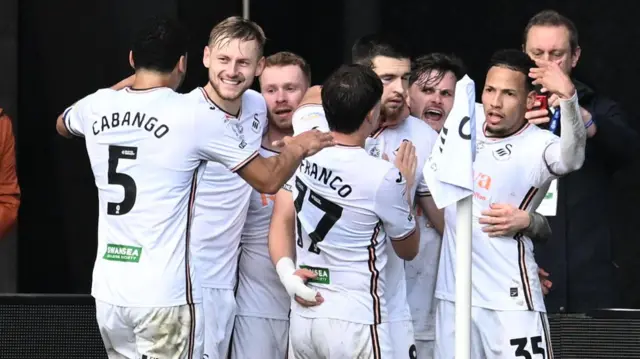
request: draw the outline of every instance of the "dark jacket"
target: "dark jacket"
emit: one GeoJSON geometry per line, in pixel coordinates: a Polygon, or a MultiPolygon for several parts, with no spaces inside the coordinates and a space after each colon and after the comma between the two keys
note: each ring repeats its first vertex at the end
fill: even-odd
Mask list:
{"type": "Polygon", "coordinates": [[[537,243],[535,249],[536,259],[540,267],[549,272],[554,286],[545,299],[547,310],[551,313],[565,312],[585,313],[592,309],[618,306],[619,293],[616,283],[616,276],[612,250],[612,220],[611,199],[613,174],[632,163],[639,151],[639,136],[629,125],[626,116],[615,102],[594,93],[592,89],[581,83],[575,81],[580,105],[591,113],[597,128],[596,134],[587,140],[585,161],[581,169],[558,180],[558,199],[557,216],[548,218],[553,232],[551,240],[545,243],[537,243]]]}

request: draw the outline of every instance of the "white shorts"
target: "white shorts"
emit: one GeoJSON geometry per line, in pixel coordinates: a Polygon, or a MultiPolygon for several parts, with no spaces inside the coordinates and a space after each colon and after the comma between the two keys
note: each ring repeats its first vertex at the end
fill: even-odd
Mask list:
{"type": "Polygon", "coordinates": [[[96,300],[96,314],[98,325],[109,359],[154,359],[158,358],[185,359],[201,359],[203,355],[203,325],[202,308],[200,304],[160,308],[119,307],[96,300]]]}
{"type": "MultiPolygon", "coordinates": [[[[549,329],[546,313],[531,311],[498,311],[477,307],[472,307],[471,314],[471,357],[475,359],[503,359],[526,358],[538,358],[553,359],[549,329]]],[[[435,359],[453,359],[455,355],[455,303],[442,300],[438,304],[436,315],[436,332],[435,359]]]]}
{"type": "Polygon", "coordinates": [[[434,352],[435,348],[435,340],[416,340],[417,359],[435,359],[435,354],[434,352]]]}
{"type": "Polygon", "coordinates": [[[321,318],[314,319],[300,317],[292,312],[290,335],[293,354],[295,359],[352,359],[356,358],[369,359],[389,359],[394,358],[388,323],[373,325],[362,324],[333,319],[321,318]]]}
{"type": "Polygon", "coordinates": [[[286,359],[289,343],[289,320],[270,319],[246,316],[236,316],[232,339],[231,359],[253,359],[257,358],[286,359]]]}
{"type": "Polygon", "coordinates": [[[394,358],[404,358],[415,359],[416,348],[413,327],[412,320],[400,321],[388,322],[394,354],[394,358]]]}
{"type": "Polygon", "coordinates": [[[204,350],[205,358],[212,359],[227,359],[236,313],[236,304],[234,291],[230,289],[202,288],[204,320],[205,321],[204,332],[204,350]]]}

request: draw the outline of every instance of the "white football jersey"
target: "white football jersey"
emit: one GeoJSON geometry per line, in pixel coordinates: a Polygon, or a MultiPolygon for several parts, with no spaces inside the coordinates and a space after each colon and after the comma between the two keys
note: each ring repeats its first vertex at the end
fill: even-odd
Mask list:
{"type": "MultiPolygon", "coordinates": [[[[423,168],[430,154],[438,134],[432,128],[422,121],[412,116],[410,116],[394,128],[382,128],[374,133],[367,141],[365,147],[368,153],[375,157],[381,157],[385,153],[392,164],[395,160],[397,151],[402,142],[409,140],[415,145],[417,160],[416,177],[410,194],[420,196],[430,195],[423,173],[423,168]]],[[[394,253],[389,254],[387,269],[387,277],[389,285],[386,296],[389,312],[389,321],[396,321],[411,320],[410,308],[407,299],[406,280],[404,267],[406,263],[394,253]]]]}
{"type": "MultiPolygon", "coordinates": [[[[275,199],[275,195],[262,194],[254,189],[251,193],[248,212],[241,239],[241,253],[239,258],[238,279],[238,285],[236,293],[237,313],[239,315],[282,320],[288,320],[291,303],[291,299],[280,281],[270,257],[268,247],[268,240],[269,228],[275,199]]],[[[278,154],[261,146],[260,153],[263,157],[270,157],[278,154]]]]}
{"type": "Polygon", "coordinates": [[[418,255],[411,261],[405,261],[405,269],[407,293],[407,299],[410,309],[414,332],[414,335],[417,340],[435,340],[435,316],[436,304],[434,300],[435,289],[442,241],[442,238],[429,222],[419,206],[416,207],[416,217],[420,232],[420,242],[418,255]]]}
{"type": "Polygon", "coordinates": [[[292,117],[292,125],[294,132],[294,137],[309,130],[317,129],[323,132],[329,132],[329,128],[327,123],[322,105],[314,104],[308,104],[302,106],[295,111],[292,117]]]}
{"type": "MultiPolygon", "coordinates": [[[[249,161],[236,168],[229,168],[216,162],[207,162],[202,180],[198,187],[198,195],[195,203],[192,244],[194,252],[194,261],[202,286],[208,288],[233,289],[236,284],[240,239],[245,220],[252,188],[235,172],[249,161]]],[[[210,120],[233,123],[233,127],[241,138],[247,151],[258,153],[266,123],[266,104],[262,95],[252,90],[247,90],[242,96],[242,103],[240,113],[237,117],[227,113],[221,109],[209,98],[204,89],[198,87],[186,96],[193,98],[201,108],[210,108],[213,116],[210,120]]]]}
{"type": "Polygon", "coordinates": [[[386,241],[387,237],[399,240],[404,239],[415,231],[415,222],[406,199],[406,183],[392,163],[369,156],[363,148],[337,145],[323,150],[304,160],[295,175],[295,183],[292,193],[297,214],[296,227],[297,267],[313,270],[319,276],[306,284],[318,290],[325,300],[321,306],[303,307],[293,301],[292,308],[299,316],[310,318],[329,318],[364,324],[377,324],[386,320],[387,310],[385,296],[388,283],[386,276],[387,252],[393,250],[386,241]]]}
{"type": "MultiPolygon", "coordinates": [[[[533,245],[530,239],[520,234],[510,237],[489,238],[482,230],[479,220],[482,211],[488,209],[492,203],[503,203],[528,211],[534,211],[539,204],[554,176],[550,172],[545,160],[545,148],[560,139],[548,131],[526,124],[520,131],[506,138],[492,138],[485,135],[483,122],[478,122],[476,158],[474,164],[474,182],[472,238],[472,305],[495,310],[533,310],[545,313],[545,308],[533,252],[533,245]]],[[[455,206],[450,206],[445,209],[445,228],[442,256],[439,265],[436,293],[437,298],[455,302],[456,230],[456,213],[455,206]]],[[[556,154],[547,154],[548,159],[556,154]]]]}
{"type": "Polygon", "coordinates": [[[125,89],[118,91],[103,89],[82,99],[64,112],[64,124],[71,134],[84,137],[98,192],[99,206],[98,237],[98,251],[93,273],[92,294],[98,300],[118,306],[139,307],[165,307],[201,301],[201,296],[198,283],[194,283],[195,278],[189,252],[193,205],[196,193],[196,185],[202,173],[203,161],[215,161],[235,169],[258,154],[244,145],[231,122],[213,121],[212,110],[195,107],[192,99],[163,87],[144,90],[125,89]]]}

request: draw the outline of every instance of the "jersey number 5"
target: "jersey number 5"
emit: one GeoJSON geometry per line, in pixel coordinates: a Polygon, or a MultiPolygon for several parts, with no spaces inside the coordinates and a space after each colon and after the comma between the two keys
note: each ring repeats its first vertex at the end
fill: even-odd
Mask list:
{"type": "Polygon", "coordinates": [[[107,205],[107,213],[110,215],[123,215],[131,211],[136,201],[137,189],[136,184],[133,178],[126,174],[117,172],[117,167],[120,159],[136,160],[137,156],[137,147],[128,147],[124,146],[110,145],[109,148],[108,171],[108,184],[113,185],[119,185],[123,187],[124,191],[124,197],[121,203],[117,203],[109,202],[107,205]]]}
{"type": "MultiPolygon", "coordinates": [[[[320,250],[316,244],[323,241],[326,235],[341,217],[343,208],[335,203],[328,200],[311,190],[309,195],[308,202],[312,204],[324,212],[314,231],[308,234],[311,241],[308,250],[316,254],[320,254],[320,250]]],[[[298,194],[294,202],[296,212],[297,230],[297,245],[302,248],[303,246],[301,224],[299,217],[305,200],[308,188],[303,182],[296,178],[295,184],[298,191],[298,194]]]]}

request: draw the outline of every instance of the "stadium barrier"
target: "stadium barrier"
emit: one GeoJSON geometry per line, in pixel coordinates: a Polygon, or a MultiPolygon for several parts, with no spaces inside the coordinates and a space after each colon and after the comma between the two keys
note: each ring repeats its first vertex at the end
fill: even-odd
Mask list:
{"type": "MultiPolygon", "coordinates": [[[[96,322],[94,300],[88,295],[0,295],[0,359],[107,359],[96,322]]],[[[586,315],[553,315],[549,317],[555,359],[640,359],[640,310],[596,310],[586,315]]]]}

